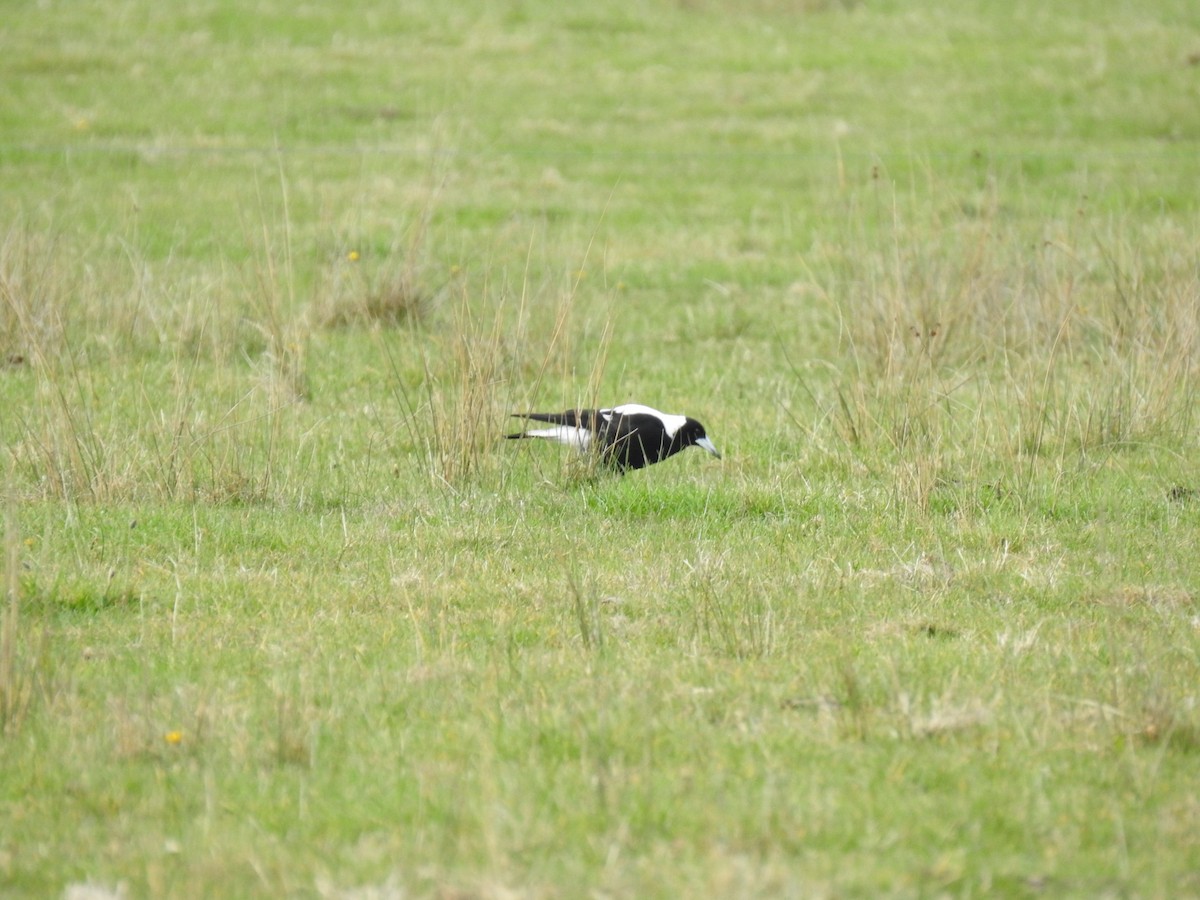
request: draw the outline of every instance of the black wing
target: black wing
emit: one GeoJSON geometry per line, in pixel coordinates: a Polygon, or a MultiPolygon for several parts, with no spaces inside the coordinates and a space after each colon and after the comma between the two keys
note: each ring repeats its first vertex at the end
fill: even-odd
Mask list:
{"type": "Polygon", "coordinates": [[[513,414],[514,417],[573,427],[580,427],[590,430],[594,429],[600,418],[598,410],[569,410],[559,413],[521,413],[513,414]]]}
{"type": "Polygon", "coordinates": [[[625,468],[638,469],[657,462],[672,452],[668,449],[671,442],[666,433],[662,420],[655,416],[641,413],[626,415],[614,414],[605,435],[606,451],[617,465],[625,468]]]}

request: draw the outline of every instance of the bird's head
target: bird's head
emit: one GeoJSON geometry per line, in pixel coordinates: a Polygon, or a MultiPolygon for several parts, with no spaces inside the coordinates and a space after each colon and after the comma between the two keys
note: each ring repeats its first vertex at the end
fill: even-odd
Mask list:
{"type": "Polygon", "coordinates": [[[698,421],[689,417],[677,433],[676,438],[684,447],[694,445],[700,447],[718,459],[721,458],[721,454],[707,436],[704,426],[698,421]]]}

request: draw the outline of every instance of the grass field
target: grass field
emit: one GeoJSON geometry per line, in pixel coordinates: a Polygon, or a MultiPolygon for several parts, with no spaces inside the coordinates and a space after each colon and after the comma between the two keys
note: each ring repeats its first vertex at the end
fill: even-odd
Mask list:
{"type": "Polygon", "coordinates": [[[1193,1],[988,3],[679,0],[231,4],[16,0],[0,29],[0,497],[4,513],[0,647],[0,894],[6,897],[553,897],[1200,896],[1200,192],[1200,9],[1193,1]],[[624,478],[600,476],[556,446],[502,441],[512,411],[634,401],[701,418],[725,459],[693,451],[624,478]]]}

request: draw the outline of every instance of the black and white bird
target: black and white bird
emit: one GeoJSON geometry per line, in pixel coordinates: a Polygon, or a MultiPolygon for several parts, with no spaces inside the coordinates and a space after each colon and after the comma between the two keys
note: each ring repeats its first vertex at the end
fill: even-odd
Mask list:
{"type": "Polygon", "coordinates": [[[644,405],[630,403],[598,410],[569,410],[559,413],[522,413],[513,416],[551,424],[549,428],[537,428],[506,436],[510,439],[537,438],[555,441],[586,453],[597,453],[600,460],[622,472],[629,469],[638,469],[661,461],[690,446],[699,446],[719,459],[721,455],[707,436],[703,425],[691,417],[664,413],[644,405]]]}

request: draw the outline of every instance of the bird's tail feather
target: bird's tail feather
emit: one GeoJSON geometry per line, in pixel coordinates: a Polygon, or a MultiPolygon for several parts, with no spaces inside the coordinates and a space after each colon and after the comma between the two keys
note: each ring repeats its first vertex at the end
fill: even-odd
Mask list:
{"type": "Polygon", "coordinates": [[[591,414],[587,411],[573,410],[568,410],[564,412],[546,413],[539,413],[533,412],[512,414],[514,417],[560,425],[565,425],[574,427],[585,426],[589,423],[591,414]]]}

